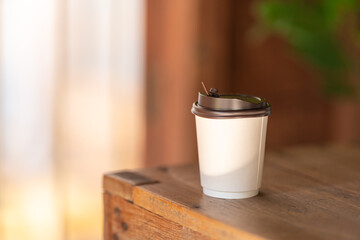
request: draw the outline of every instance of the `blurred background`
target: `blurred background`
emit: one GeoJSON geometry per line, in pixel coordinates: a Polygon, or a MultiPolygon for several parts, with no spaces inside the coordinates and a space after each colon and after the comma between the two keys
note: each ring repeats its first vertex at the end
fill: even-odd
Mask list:
{"type": "Polygon", "coordinates": [[[125,169],[197,162],[197,153],[194,116],[189,111],[201,88],[201,82],[222,92],[244,93],[265,97],[272,105],[272,114],[269,120],[267,139],[267,151],[298,145],[317,145],[332,144],[351,145],[360,143],[360,34],[359,5],[356,0],[273,1],[199,0],[65,0],[0,0],[0,126],[1,130],[0,151],[0,239],[102,239],[102,196],[101,179],[104,172],[125,169]]]}

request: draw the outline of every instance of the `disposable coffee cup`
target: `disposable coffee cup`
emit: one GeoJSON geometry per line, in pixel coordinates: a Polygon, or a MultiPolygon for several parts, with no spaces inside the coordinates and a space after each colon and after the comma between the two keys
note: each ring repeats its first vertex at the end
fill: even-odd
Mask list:
{"type": "Polygon", "coordinates": [[[232,199],[239,199],[252,197],[257,195],[261,186],[268,117],[271,112],[271,106],[264,98],[240,94],[219,94],[212,88],[210,94],[198,93],[198,101],[193,103],[191,112],[195,115],[201,184],[204,194],[215,198],[232,199]]]}

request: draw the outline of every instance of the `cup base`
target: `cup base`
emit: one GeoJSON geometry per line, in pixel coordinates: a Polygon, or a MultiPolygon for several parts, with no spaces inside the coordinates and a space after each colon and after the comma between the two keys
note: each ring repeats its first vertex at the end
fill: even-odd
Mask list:
{"type": "Polygon", "coordinates": [[[227,199],[242,199],[249,198],[255,196],[259,193],[259,189],[253,190],[254,191],[238,192],[229,192],[217,191],[204,188],[203,189],[203,193],[208,196],[216,198],[227,199]]]}

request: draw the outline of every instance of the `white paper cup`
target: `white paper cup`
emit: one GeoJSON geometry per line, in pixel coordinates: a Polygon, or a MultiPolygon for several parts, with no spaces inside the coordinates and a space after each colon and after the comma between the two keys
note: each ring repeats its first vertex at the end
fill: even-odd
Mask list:
{"type": "MultiPolygon", "coordinates": [[[[198,149],[201,183],[204,194],[213,197],[227,199],[237,199],[253,197],[258,194],[262,179],[262,174],[268,115],[270,114],[270,105],[265,105],[269,108],[263,114],[259,114],[258,108],[256,114],[250,115],[242,116],[240,110],[240,115],[222,117],[218,115],[218,109],[213,116],[200,113],[193,108],[192,112],[195,114],[198,149]]],[[[246,113],[250,113],[249,108],[246,113]]],[[[233,115],[236,112],[232,111],[233,115]]]]}

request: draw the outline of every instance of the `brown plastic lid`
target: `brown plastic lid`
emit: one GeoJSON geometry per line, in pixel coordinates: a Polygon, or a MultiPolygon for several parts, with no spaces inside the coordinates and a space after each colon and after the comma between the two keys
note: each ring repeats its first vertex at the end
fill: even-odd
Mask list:
{"type": "Polygon", "coordinates": [[[199,92],[198,97],[198,101],[193,103],[193,108],[192,106],[191,112],[196,115],[201,117],[212,118],[235,118],[254,117],[267,116],[271,114],[271,107],[269,103],[265,99],[260,97],[241,94],[218,94],[216,89],[211,89],[209,95],[199,92]]]}

